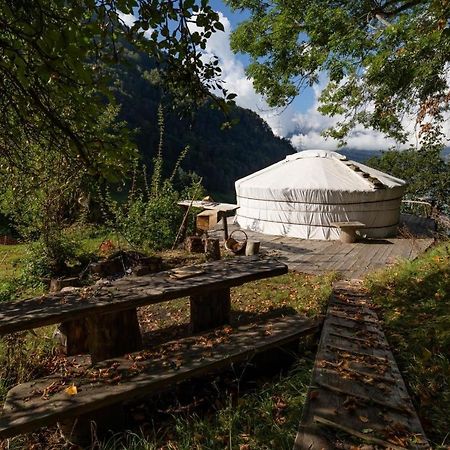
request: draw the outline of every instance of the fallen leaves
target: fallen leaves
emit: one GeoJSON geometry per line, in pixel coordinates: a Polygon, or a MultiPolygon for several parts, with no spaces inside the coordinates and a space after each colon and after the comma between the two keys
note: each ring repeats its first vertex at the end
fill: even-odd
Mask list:
{"type": "Polygon", "coordinates": [[[72,396],[76,395],[78,394],[78,390],[76,385],[74,384],[70,385],[72,386],[67,387],[64,391],[67,395],[72,396]]]}

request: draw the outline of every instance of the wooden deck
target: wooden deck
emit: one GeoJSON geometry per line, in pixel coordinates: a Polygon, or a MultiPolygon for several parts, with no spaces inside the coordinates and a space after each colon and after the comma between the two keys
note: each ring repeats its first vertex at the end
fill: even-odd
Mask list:
{"type": "MultiPolygon", "coordinates": [[[[318,274],[336,270],[346,279],[359,279],[369,272],[384,267],[393,263],[398,259],[414,259],[434,243],[432,238],[405,239],[401,238],[369,240],[348,244],[332,241],[306,240],[280,236],[272,236],[245,230],[249,239],[261,242],[261,252],[287,264],[290,270],[307,273],[318,274]]],[[[220,226],[210,233],[215,237],[221,238],[220,226]]],[[[229,223],[229,230],[233,231],[239,228],[235,224],[229,223]]]]}
{"type": "Polygon", "coordinates": [[[293,450],[330,450],[338,448],[360,448],[358,442],[394,449],[430,449],[421,425],[408,394],[405,385],[387,342],[375,312],[370,309],[369,301],[356,282],[349,283],[341,282],[336,285],[327,313],[317,354],[310,387],[301,422],[293,450]]]}

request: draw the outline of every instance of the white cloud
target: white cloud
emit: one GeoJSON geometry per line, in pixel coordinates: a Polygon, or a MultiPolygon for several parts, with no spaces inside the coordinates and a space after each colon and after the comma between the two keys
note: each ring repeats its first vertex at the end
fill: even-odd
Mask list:
{"type": "MultiPolygon", "coordinates": [[[[131,28],[138,19],[137,17],[132,14],[125,14],[119,11],[118,12],[119,18],[123,21],[125,25],[131,28]]],[[[144,32],[144,36],[148,39],[150,39],[151,38],[151,34],[153,30],[154,29],[150,28],[144,32]]]]}
{"type": "MultiPolygon", "coordinates": [[[[327,82],[326,78],[322,77],[319,83],[312,88],[315,100],[311,106],[304,112],[295,112],[293,104],[284,109],[276,109],[269,107],[263,96],[255,92],[252,80],[246,76],[244,64],[232,51],[230,47],[230,36],[232,29],[229,19],[219,11],[220,20],[224,27],[224,32],[216,31],[208,41],[203,58],[207,61],[215,56],[219,58],[225,88],[229,91],[238,94],[235,100],[237,105],[254,111],[268,123],[275,135],[286,137],[290,135],[293,146],[299,150],[310,148],[333,150],[337,148],[338,142],[330,138],[326,139],[320,134],[326,129],[335,125],[342,117],[337,116],[331,117],[322,115],[318,110],[319,103],[318,99],[327,82]]],[[[361,150],[378,149],[387,149],[396,145],[395,141],[386,137],[383,133],[357,126],[350,134],[347,139],[348,147],[361,150]]],[[[410,135],[409,143],[416,145],[418,140],[417,133],[414,126],[414,120],[410,118],[404,118],[403,125],[410,135]]],[[[136,17],[131,14],[127,15],[120,13],[122,19],[129,27],[134,24],[136,17]]],[[[445,134],[450,142],[450,122],[448,118],[445,123],[445,134]]],[[[147,30],[145,34],[149,38],[152,30],[147,30]]],[[[195,31],[197,27],[191,24],[191,31],[195,31]]]]}
{"type": "MultiPolygon", "coordinates": [[[[292,145],[298,150],[313,148],[328,150],[335,150],[338,145],[338,141],[331,138],[324,138],[321,134],[323,131],[337,124],[338,122],[343,120],[343,116],[336,116],[332,117],[323,115],[318,111],[320,95],[328,80],[323,76],[320,83],[314,87],[314,91],[315,99],[313,104],[305,113],[297,113],[293,120],[295,122],[298,132],[294,133],[291,138],[292,145]]],[[[358,125],[352,130],[346,140],[347,147],[360,150],[386,150],[393,147],[402,148],[410,145],[417,146],[419,142],[419,137],[418,130],[415,125],[415,116],[405,116],[402,121],[402,125],[408,134],[408,140],[406,144],[397,143],[394,139],[386,137],[384,133],[358,125]]],[[[443,123],[443,129],[447,146],[450,140],[450,114],[447,114],[443,123]]]]}
{"type": "Polygon", "coordinates": [[[222,74],[221,78],[225,82],[224,87],[229,91],[237,94],[235,101],[238,106],[252,110],[264,119],[272,129],[275,134],[281,136],[285,136],[295,129],[295,124],[293,121],[295,113],[291,107],[283,110],[277,110],[270,107],[261,95],[257,94],[254,89],[252,80],[247,77],[245,73],[245,69],[243,64],[232,51],[230,47],[230,35],[232,30],[230,22],[227,17],[220,12],[218,12],[221,22],[224,26],[224,32],[215,32],[208,41],[204,58],[209,59],[215,55],[219,58],[222,74]]]}

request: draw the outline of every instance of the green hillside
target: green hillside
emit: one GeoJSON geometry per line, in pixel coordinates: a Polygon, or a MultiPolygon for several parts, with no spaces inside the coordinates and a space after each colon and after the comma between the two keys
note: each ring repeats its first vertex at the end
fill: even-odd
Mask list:
{"type": "Polygon", "coordinates": [[[182,165],[184,170],[193,171],[203,177],[203,184],[209,191],[221,194],[229,198],[234,195],[234,181],[281,159],[295,151],[288,141],[274,136],[269,126],[255,112],[235,106],[227,114],[217,109],[212,109],[208,104],[201,108],[194,116],[182,119],[174,112],[170,113],[174,106],[166,98],[162,99],[161,89],[151,81],[153,65],[145,55],[125,49],[125,59],[129,62],[115,67],[115,82],[113,88],[118,101],[122,105],[121,118],[127,121],[130,127],[137,130],[135,138],[136,142],[145,162],[149,165],[158,148],[159,134],[157,122],[157,111],[161,100],[165,107],[164,155],[167,171],[173,166],[183,148],[189,144],[190,149],[182,165]],[[222,125],[227,122],[234,124],[230,127],[222,125]]]}

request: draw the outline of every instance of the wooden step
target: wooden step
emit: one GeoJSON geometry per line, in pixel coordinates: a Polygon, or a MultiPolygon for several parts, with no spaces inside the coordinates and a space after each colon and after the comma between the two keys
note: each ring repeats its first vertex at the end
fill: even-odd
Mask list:
{"type": "Polygon", "coordinates": [[[88,414],[112,405],[124,403],[141,396],[159,392],[163,389],[190,378],[207,374],[227,367],[232,363],[249,361],[254,355],[270,349],[280,347],[301,337],[319,331],[322,323],[322,318],[308,319],[297,315],[277,318],[261,323],[242,326],[237,328],[225,327],[210,333],[186,338],[170,342],[152,350],[146,350],[104,361],[92,367],[68,365],[67,372],[64,377],[56,375],[50,376],[19,385],[9,391],[0,420],[0,439],[29,432],[39,427],[88,414]],[[75,385],[77,393],[71,396],[66,390],[75,385]]]}
{"type": "Polygon", "coordinates": [[[299,429],[294,446],[294,450],[329,450],[339,448],[360,448],[355,443],[355,439],[368,444],[394,449],[426,449],[430,448],[398,368],[376,315],[370,308],[370,298],[360,298],[360,307],[354,302],[356,291],[364,292],[357,283],[337,283],[328,309],[322,332],[311,382],[299,429]]]}

